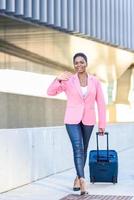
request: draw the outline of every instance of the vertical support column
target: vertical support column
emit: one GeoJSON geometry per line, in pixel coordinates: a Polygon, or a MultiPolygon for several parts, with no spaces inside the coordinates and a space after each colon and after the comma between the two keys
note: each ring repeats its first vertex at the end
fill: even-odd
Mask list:
{"type": "Polygon", "coordinates": [[[131,84],[131,77],[132,69],[130,68],[129,67],[119,79],[118,78],[117,85],[117,90],[116,97],[115,101],[116,103],[129,104],[128,98],[131,84]]]}
{"type": "Polygon", "coordinates": [[[117,122],[117,116],[116,111],[117,113],[116,108],[116,104],[112,103],[114,104],[110,104],[107,106],[108,116],[109,119],[107,120],[111,123],[113,123],[117,122]]]}

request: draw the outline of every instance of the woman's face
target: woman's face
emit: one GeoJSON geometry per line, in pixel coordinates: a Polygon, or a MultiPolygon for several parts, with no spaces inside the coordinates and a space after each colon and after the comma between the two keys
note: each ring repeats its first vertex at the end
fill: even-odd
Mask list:
{"type": "Polygon", "coordinates": [[[82,73],[86,71],[87,63],[83,57],[79,56],[75,58],[74,63],[74,67],[76,72],[78,73],[82,73]]]}

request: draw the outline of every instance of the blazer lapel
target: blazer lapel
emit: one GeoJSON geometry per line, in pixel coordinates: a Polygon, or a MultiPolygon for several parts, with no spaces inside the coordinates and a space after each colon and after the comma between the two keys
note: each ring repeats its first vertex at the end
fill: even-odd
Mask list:
{"type": "Polygon", "coordinates": [[[80,96],[83,98],[83,97],[80,85],[79,79],[76,73],[74,76],[74,83],[77,90],[80,96]]]}
{"type": "Polygon", "coordinates": [[[83,98],[87,98],[88,94],[89,95],[92,85],[92,79],[90,75],[88,73],[88,82],[87,93],[85,97],[83,98]]]}
{"type": "Polygon", "coordinates": [[[87,94],[83,97],[83,94],[82,93],[80,84],[79,79],[76,73],[74,76],[74,83],[76,88],[78,92],[81,97],[82,98],[87,98],[90,93],[90,91],[92,88],[92,75],[91,77],[88,73],[88,81],[87,94]]]}

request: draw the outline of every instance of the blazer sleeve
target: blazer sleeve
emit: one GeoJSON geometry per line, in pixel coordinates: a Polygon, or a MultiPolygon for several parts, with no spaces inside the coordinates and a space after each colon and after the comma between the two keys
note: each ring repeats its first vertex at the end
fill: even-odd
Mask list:
{"type": "Polygon", "coordinates": [[[101,128],[105,128],[106,126],[106,105],[103,92],[102,89],[101,84],[99,80],[97,80],[97,86],[96,95],[96,99],[98,111],[98,127],[101,128]]]}
{"type": "Polygon", "coordinates": [[[51,96],[54,96],[66,90],[66,86],[65,81],[58,81],[56,78],[50,85],[47,90],[47,94],[51,96]]]}

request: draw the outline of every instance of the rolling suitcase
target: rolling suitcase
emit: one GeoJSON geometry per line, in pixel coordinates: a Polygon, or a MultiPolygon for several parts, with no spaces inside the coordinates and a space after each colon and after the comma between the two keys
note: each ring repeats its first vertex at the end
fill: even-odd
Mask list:
{"type": "Polygon", "coordinates": [[[94,183],[97,182],[110,182],[117,183],[118,171],[118,156],[116,151],[114,150],[109,150],[108,135],[107,131],[105,134],[107,137],[107,149],[105,150],[99,150],[98,138],[99,134],[97,131],[96,135],[97,145],[97,150],[91,150],[89,154],[89,164],[90,178],[90,182],[94,183]]]}

